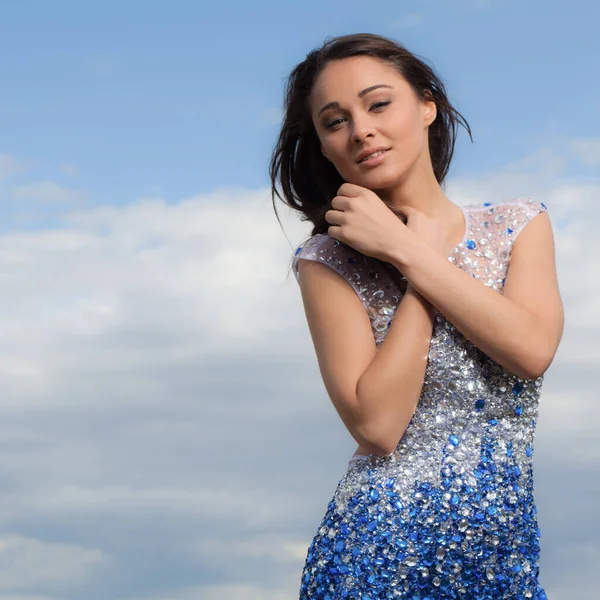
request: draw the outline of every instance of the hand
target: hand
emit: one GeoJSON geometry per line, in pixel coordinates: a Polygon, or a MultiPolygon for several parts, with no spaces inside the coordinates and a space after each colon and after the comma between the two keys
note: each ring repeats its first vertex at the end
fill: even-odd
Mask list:
{"type": "Polygon", "coordinates": [[[452,245],[442,221],[436,218],[427,216],[422,212],[410,206],[403,206],[398,209],[406,218],[406,227],[413,232],[418,235],[421,241],[425,243],[446,258],[450,255],[453,249],[452,245]]]}
{"type": "Polygon", "coordinates": [[[398,248],[404,244],[409,243],[407,238],[412,236],[406,226],[374,192],[366,188],[350,183],[343,183],[331,203],[332,209],[325,212],[325,220],[332,225],[328,229],[328,235],[354,248],[363,254],[388,262],[395,254],[398,248]]]}

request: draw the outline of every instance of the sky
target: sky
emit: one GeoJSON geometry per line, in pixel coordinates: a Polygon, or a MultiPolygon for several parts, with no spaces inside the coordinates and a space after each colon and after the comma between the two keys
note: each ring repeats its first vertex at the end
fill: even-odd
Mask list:
{"type": "Polygon", "coordinates": [[[600,531],[597,515],[600,482],[599,391],[600,282],[597,274],[600,179],[600,83],[598,77],[600,4],[591,1],[465,0],[246,2],[0,0],[0,600],[294,600],[306,551],[355,446],[328,399],[320,377],[297,283],[287,269],[293,252],[311,228],[280,204],[281,230],[272,210],[267,167],[281,121],[283,88],[288,73],[307,53],[335,35],[368,32],[392,37],[432,64],[473,131],[473,144],[461,128],[445,192],[458,205],[530,196],[546,204],[554,228],[559,282],[567,316],[563,340],[544,381],[535,444],[535,489],[542,546],[540,580],[551,600],[588,600],[596,595],[600,531]]]}

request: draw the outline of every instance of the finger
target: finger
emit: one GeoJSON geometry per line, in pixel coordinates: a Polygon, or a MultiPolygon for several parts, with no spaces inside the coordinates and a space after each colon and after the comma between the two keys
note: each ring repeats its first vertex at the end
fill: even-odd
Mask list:
{"type": "Polygon", "coordinates": [[[344,196],[356,197],[363,193],[367,189],[361,186],[347,182],[344,182],[338,189],[337,194],[344,196]]]}
{"type": "Polygon", "coordinates": [[[334,210],[327,210],[324,216],[327,222],[336,225],[340,225],[344,224],[345,220],[345,216],[342,211],[334,210]]]}
{"type": "Polygon", "coordinates": [[[344,241],[343,238],[342,230],[341,226],[333,225],[328,228],[327,232],[329,236],[340,241],[344,241]]]}
{"type": "Polygon", "coordinates": [[[331,203],[332,208],[342,211],[348,210],[351,208],[352,202],[351,198],[342,195],[342,196],[339,195],[334,197],[331,203]]]}

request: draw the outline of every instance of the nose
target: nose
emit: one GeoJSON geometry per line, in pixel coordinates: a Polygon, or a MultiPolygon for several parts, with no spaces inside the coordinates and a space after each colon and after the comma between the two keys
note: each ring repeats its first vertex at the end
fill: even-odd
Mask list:
{"type": "Polygon", "coordinates": [[[366,128],[354,129],[352,135],[352,139],[354,143],[359,144],[363,142],[367,139],[374,136],[373,130],[366,128]]]}
{"type": "Polygon", "coordinates": [[[369,137],[372,137],[374,134],[373,127],[367,116],[362,116],[358,117],[354,117],[352,129],[351,134],[353,142],[358,143],[362,142],[369,137]]]}

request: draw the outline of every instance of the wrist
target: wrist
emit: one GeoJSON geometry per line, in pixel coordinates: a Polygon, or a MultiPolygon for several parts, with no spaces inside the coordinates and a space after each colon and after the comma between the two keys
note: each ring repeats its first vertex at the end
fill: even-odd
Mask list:
{"type": "Polygon", "coordinates": [[[399,244],[391,250],[387,261],[393,265],[403,273],[409,270],[417,261],[419,256],[429,246],[420,238],[411,231],[402,244],[399,244]]]}
{"type": "Polygon", "coordinates": [[[409,282],[408,282],[406,290],[403,297],[410,297],[420,304],[427,313],[430,319],[434,319],[438,311],[436,307],[429,302],[425,297],[421,295],[417,289],[409,282]]]}

